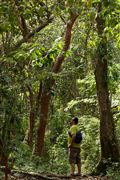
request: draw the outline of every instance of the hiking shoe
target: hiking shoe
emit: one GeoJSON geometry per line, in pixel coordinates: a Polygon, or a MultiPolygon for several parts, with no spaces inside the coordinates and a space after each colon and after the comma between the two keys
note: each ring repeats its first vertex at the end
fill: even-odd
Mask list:
{"type": "Polygon", "coordinates": [[[75,173],[74,176],[81,176],[81,174],[77,173],[75,173]]]}

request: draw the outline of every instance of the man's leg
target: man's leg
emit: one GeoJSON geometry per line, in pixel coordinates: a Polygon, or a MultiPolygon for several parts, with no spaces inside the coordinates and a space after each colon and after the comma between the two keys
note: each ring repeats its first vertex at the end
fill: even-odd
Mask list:
{"type": "Polygon", "coordinates": [[[70,165],[70,174],[73,175],[74,175],[75,169],[75,164],[73,163],[71,164],[70,165]]]}
{"type": "Polygon", "coordinates": [[[73,175],[74,175],[75,169],[75,161],[74,163],[75,159],[75,154],[74,149],[75,148],[71,147],[69,149],[69,156],[70,170],[70,174],[73,175]]]}
{"type": "Polygon", "coordinates": [[[81,175],[81,160],[80,153],[80,149],[78,149],[77,152],[77,167],[78,173],[77,173],[80,177],[81,175]]]}
{"type": "Polygon", "coordinates": [[[78,163],[77,165],[78,171],[78,175],[81,176],[81,163],[78,163]]]}

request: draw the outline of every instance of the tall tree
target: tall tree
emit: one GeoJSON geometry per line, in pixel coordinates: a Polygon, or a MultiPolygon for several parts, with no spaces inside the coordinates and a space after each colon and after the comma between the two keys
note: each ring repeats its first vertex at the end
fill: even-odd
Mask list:
{"type": "MultiPolygon", "coordinates": [[[[110,161],[108,160],[115,161],[119,161],[119,149],[117,140],[115,132],[115,125],[112,112],[111,109],[111,104],[109,96],[108,81],[108,61],[107,42],[107,38],[104,32],[105,26],[105,19],[103,13],[102,15],[103,6],[104,8],[104,4],[101,0],[98,5],[98,9],[96,21],[97,25],[97,30],[99,39],[98,44],[95,61],[95,76],[97,92],[99,106],[100,116],[100,133],[101,153],[101,158],[99,163],[97,167],[97,171],[99,172],[103,172],[105,170],[106,164],[110,161]]],[[[109,5],[110,5],[109,1],[108,4],[109,5]]]]}
{"type": "Polygon", "coordinates": [[[38,111],[40,104],[40,100],[42,87],[42,83],[40,83],[38,90],[38,92],[34,93],[34,89],[33,91],[32,86],[28,85],[27,85],[29,93],[30,108],[29,121],[29,125],[27,137],[27,141],[28,145],[32,148],[33,144],[33,135],[35,124],[36,117],[38,113],[38,111]]]}
{"type": "MultiPolygon", "coordinates": [[[[48,113],[49,104],[51,97],[51,89],[55,82],[56,81],[52,78],[54,77],[46,77],[46,78],[43,85],[42,90],[41,98],[40,115],[40,121],[37,133],[37,140],[35,148],[35,152],[39,155],[41,155],[43,148],[44,143],[45,131],[47,123],[48,113]]],[[[62,51],[58,56],[53,66],[52,71],[54,73],[58,73],[60,70],[62,63],[65,58],[65,55],[67,51],[69,48],[71,40],[71,34],[73,26],[78,16],[78,14],[70,12],[70,20],[67,22],[66,27],[65,33],[64,44],[62,51]]]]}
{"type": "MultiPolygon", "coordinates": [[[[18,55],[22,45],[25,43],[27,44],[35,42],[31,40],[33,40],[35,35],[39,32],[52,22],[53,18],[53,16],[51,12],[50,11],[52,4],[52,2],[48,3],[45,1],[33,1],[33,0],[28,2],[15,0],[11,1],[8,0],[1,3],[1,18],[2,22],[0,28],[0,37],[1,41],[0,46],[2,47],[0,52],[2,56],[1,57],[1,58],[4,62],[4,58],[8,67],[11,66],[11,70],[15,66],[16,75],[14,76],[20,75],[24,82],[24,77],[27,78],[26,71],[24,74],[22,71],[25,66],[28,65],[31,60],[31,59],[26,58],[24,62],[20,62],[22,58],[20,60],[18,55]],[[14,60],[10,64],[6,59],[11,56],[14,60]],[[16,57],[14,56],[16,53],[16,57]],[[41,11],[38,10],[41,9],[41,11]]],[[[38,106],[40,95],[40,89],[37,91],[39,91],[37,95],[34,95],[33,89],[31,85],[29,84],[31,83],[27,84],[29,95],[30,93],[30,111],[29,124],[28,143],[31,147],[32,146],[33,134],[34,124],[37,108],[38,110],[38,106]]],[[[24,47],[22,53],[25,52],[24,47]]],[[[1,63],[2,65],[2,60],[1,63]]]]}

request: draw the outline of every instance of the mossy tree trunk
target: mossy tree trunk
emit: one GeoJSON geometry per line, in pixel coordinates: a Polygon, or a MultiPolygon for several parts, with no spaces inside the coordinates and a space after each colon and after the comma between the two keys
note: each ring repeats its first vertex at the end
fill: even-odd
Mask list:
{"type": "Polygon", "coordinates": [[[109,160],[115,161],[119,161],[119,149],[117,140],[115,132],[115,126],[113,116],[111,109],[111,103],[109,98],[108,79],[108,68],[107,49],[107,39],[104,34],[105,22],[101,12],[102,12],[102,3],[100,2],[98,6],[98,15],[96,19],[98,35],[99,37],[99,42],[96,55],[95,64],[95,76],[97,92],[98,100],[100,115],[100,133],[101,153],[101,158],[99,163],[97,167],[97,170],[100,174],[100,172],[105,171],[106,165],[107,163],[108,165],[109,160]]]}
{"type": "Polygon", "coordinates": [[[33,146],[33,138],[35,123],[37,117],[40,104],[41,93],[42,87],[42,83],[40,83],[38,92],[34,93],[34,89],[33,91],[32,86],[29,85],[27,86],[29,93],[30,109],[29,118],[29,126],[27,138],[28,145],[32,148],[33,146]]]}

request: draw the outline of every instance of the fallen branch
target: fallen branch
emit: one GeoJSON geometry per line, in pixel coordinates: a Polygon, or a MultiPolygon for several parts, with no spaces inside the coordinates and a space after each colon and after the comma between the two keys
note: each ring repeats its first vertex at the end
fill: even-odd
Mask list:
{"type": "Polygon", "coordinates": [[[61,180],[59,178],[53,177],[48,177],[47,174],[43,174],[31,172],[27,172],[16,170],[11,170],[11,173],[10,174],[15,177],[17,176],[18,178],[18,174],[20,176],[22,176],[22,178],[25,176],[33,177],[38,178],[41,180],[61,180]]]}
{"type": "Polygon", "coordinates": [[[110,178],[106,176],[85,176],[87,175],[81,176],[76,176],[71,179],[71,178],[69,175],[51,174],[53,173],[49,174],[38,173],[30,172],[26,172],[18,170],[11,170],[10,175],[11,175],[16,178],[24,178],[22,179],[31,178],[29,179],[34,178],[41,180],[72,180],[72,179],[77,180],[109,180],[110,178]]]}

